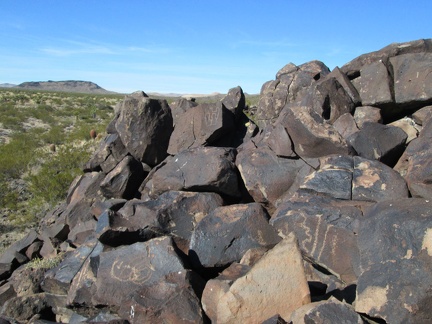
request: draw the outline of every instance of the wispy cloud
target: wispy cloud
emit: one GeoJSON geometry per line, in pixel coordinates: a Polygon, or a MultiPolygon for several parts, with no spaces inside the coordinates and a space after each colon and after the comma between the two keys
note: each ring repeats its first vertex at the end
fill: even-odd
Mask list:
{"type": "Polygon", "coordinates": [[[50,55],[63,57],[76,55],[89,54],[119,55],[135,53],[156,54],[165,54],[171,52],[170,48],[158,46],[150,46],[146,47],[136,46],[122,46],[107,44],[100,44],[91,41],[87,42],[82,42],[71,40],[59,40],[60,45],[51,46],[47,46],[39,48],[40,52],[50,55]]]}

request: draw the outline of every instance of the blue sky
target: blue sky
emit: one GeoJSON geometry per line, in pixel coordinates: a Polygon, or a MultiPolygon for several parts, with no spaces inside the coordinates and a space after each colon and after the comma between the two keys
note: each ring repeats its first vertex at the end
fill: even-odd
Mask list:
{"type": "Polygon", "coordinates": [[[240,85],[247,93],[259,93],[263,83],[274,78],[279,69],[291,62],[297,65],[316,59],[322,61],[331,69],[344,64],[361,54],[379,49],[391,43],[432,37],[432,1],[305,1],[274,0],[262,1],[208,1],[202,0],[178,1],[96,1],[0,0],[0,83],[19,83],[27,81],[68,80],[81,80],[92,81],[106,89],[125,93],[140,90],[151,92],[199,93],[226,92],[230,88],[240,85]]]}

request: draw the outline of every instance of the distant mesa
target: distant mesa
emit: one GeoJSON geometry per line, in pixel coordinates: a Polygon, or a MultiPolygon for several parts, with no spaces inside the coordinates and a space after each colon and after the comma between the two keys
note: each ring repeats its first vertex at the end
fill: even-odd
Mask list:
{"type": "Polygon", "coordinates": [[[92,82],[86,81],[78,81],[74,80],[62,81],[54,81],[48,80],[50,81],[25,82],[15,86],[17,88],[33,90],[42,90],[51,91],[70,92],[83,93],[106,94],[111,94],[116,92],[109,91],[104,89],[98,85],[92,82]]]}

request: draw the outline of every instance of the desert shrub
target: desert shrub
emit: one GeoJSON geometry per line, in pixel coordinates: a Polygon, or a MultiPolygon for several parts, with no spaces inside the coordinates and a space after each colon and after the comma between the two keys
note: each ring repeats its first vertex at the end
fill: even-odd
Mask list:
{"type": "Polygon", "coordinates": [[[64,253],[60,253],[56,255],[56,256],[48,258],[35,258],[33,259],[29,262],[25,264],[25,268],[30,269],[50,269],[55,267],[59,265],[63,259],[64,257],[64,253]]]}
{"type": "Polygon", "coordinates": [[[45,203],[53,205],[65,198],[70,184],[75,177],[82,173],[81,166],[89,159],[90,155],[87,145],[77,147],[71,144],[60,146],[55,155],[51,152],[44,152],[40,154],[37,164],[41,163],[40,166],[30,173],[26,178],[29,184],[29,191],[32,196],[32,200],[38,205],[45,203]]]}

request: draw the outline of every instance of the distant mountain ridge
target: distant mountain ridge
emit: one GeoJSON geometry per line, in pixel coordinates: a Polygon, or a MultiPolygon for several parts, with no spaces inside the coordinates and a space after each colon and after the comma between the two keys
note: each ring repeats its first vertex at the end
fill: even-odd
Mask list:
{"type": "Polygon", "coordinates": [[[16,84],[6,83],[1,83],[0,86],[0,88],[10,88],[18,86],[16,84]]]}
{"type": "Polygon", "coordinates": [[[59,91],[64,92],[90,93],[101,94],[105,94],[116,93],[104,89],[98,85],[92,82],[88,81],[78,81],[74,80],[60,81],[53,81],[49,80],[49,81],[24,82],[16,86],[16,88],[35,90],[59,91]]]}

